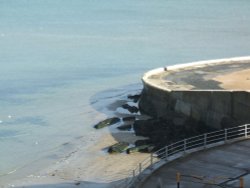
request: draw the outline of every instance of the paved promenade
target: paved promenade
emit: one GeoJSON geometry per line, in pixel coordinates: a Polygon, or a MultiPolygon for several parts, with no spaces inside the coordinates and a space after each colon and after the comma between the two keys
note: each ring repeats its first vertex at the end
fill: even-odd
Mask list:
{"type": "Polygon", "coordinates": [[[158,170],[149,178],[142,184],[141,188],[176,188],[176,174],[178,171],[181,175],[180,188],[217,188],[221,187],[228,188],[239,188],[240,186],[239,177],[243,177],[244,183],[244,188],[250,188],[250,140],[246,140],[244,141],[240,141],[235,143],[222,146],[191,154],[187,156],[167,164],[158,170]]]}
{"type": "Polygon", "coordinates": [[[250,59],[242,61],[229,61],[214,63],[192,64],[192,66],[182,67],[178,66],[175,68],[168,67],[165,71],[160,70],[143,78],[152,84],[162,88],[166,88],[172,90],[250,90],[250,59]]]}

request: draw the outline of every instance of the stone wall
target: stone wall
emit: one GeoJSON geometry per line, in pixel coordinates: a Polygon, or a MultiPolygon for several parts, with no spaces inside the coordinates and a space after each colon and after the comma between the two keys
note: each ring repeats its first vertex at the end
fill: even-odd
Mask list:
{"type": "Polygon", "coordinates": [[[166,117],[173,112],[180,113],[188,117],[191,117],[199,121],[199,120],[204,122],[208,125],[214,128],[220,128],[231,127],[237,125],[246,123],[250,123],[250,93],[246,91],[227,91],[211,90],[197,91],[193,90],[187,91],[181,91],[165,90],[161,88],[152,85],[144,81],[143,80],[144,87],[139,105],[141,110],[153,116],[158,117],[166,117]]]}
{"type": "Polygon", "coordinates": [[[191,117],[199,121],[203,121],[208,125],[214,128],[223,128],[250,122],[250,93],[243,91],[166,91],[159,88],[156,88],[144,82],[144,87],[139,105],[141,110],[153,116],[158,117],[167,117],[171,112],[175,112],[180,113],[188,117],[191,117]]]}

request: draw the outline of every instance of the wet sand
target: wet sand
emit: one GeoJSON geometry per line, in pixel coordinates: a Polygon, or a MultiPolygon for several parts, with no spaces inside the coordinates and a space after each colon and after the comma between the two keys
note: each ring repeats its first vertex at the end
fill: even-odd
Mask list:
{"type": "Polygon", "coordinates": [[[128,141],[132,143],[138,138],[134,134],[130,132],[119,133],[115,133],[114,132],[112,136],[107,130],[100,139],[94,146],[88,148],[87,152],[80,149],[67,158],[62,159],[58,162],[52,166],[46,169],[34,174],[32,174],[25,178],[12,183],[8,187],[26,187],[30,188],[45,187],[45,188],[52,187],[90,187],[96,188],[115,187],[119,187],[123,185],[126,178],[132,175],[132,171],[136,166],[141,161],[149,156],[149,154],[138,153],[130,155],[124,153],[120,154],[107,154],[107,147],[117,142],[117,137],[122,141],[128,141]],[[88,159],[82,157],[86,156],[86,152],[89,156],[88,159]]]}

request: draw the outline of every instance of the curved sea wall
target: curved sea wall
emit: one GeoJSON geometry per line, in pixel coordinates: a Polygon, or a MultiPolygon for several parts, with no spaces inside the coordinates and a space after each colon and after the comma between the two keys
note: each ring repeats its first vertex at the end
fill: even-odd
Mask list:
{"type": "Polygon", "coordinates": [[[154,76],[157,80],[157,75],[167,71],[173,71],[195,67],[211,66],[231,62],[235,63],[245,61],[250,61],[250,57],[244,57],[242,58],[220,59],[221,60],[204,61],[160,68],[148,72],[143,76],[142,80],[144,87],[142,93],[141,99],[139,104],[141,111],[155,117],[167,118],[171,113],[178,113],[196,120],[201,121],[214,128],[222,128],[231,127],[240,124],[250,122],[250,91],[248,90],[207,89],[172,89],[166,86],[163,86],[155,81],[154,76]]]}

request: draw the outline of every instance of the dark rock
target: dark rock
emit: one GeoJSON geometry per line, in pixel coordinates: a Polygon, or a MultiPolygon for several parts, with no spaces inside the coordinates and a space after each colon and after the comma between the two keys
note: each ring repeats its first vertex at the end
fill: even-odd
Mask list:
{"type": "Polygon", "coordinates": [[[147,153],[153,149],[150,148],[153,148],[149,145],[140,145],[142,146],[137,146],[130,148],[126,150],[126,153],[129,154],[137,152],[147,152],[147,153]]]}
{"type": "Polygon", "coordinates": [[[122,108],[127,109],[131,107],[131,106],[127,104],[123,104],[122,107],[122,108]]]}
{"type": "Polygon", "coordinates": [[[127,110],[131,113],[135,113],[139,112],[139,109],[137,107],[133,106],[127,110]]]}
{"type": "Polygon", "coordinates": [[[132,129],[132,125],[128,125],[130,124],[127,125],[123,125],[116,128],[123,131],[127,130],[131,130],[132,129]]]}
{"type": "Polygon", "coordinates": [[[127,147],[128,149],[129,144],[125,142],[121,142],[117,143],[109,147],[108,152],[111,153],[121,153],[125,151],[126,151],[127,147]]]}
{"type": "Polygon", "coordinates": [[[120,120],[120,118],[114,117],[113,118],[109,118],[100,122],[93,127],[97,129],[98,129],[112,125],[118,123],[120,120]]]}
{"type": "Polygon", "coordinates": [[[123,104],[122,107],[122,108],[126,109],[131,113],[136,113],[140,110],[135,106],[131,106],[127,104],[123,104]]]}
{"type": "Polygon", "coordinates": [[[133,100],[133,102],[137,103],[139,100],[141,96],[141,94],[137,94],[135,95],[129,95],[128,98],[133,100]]]}

